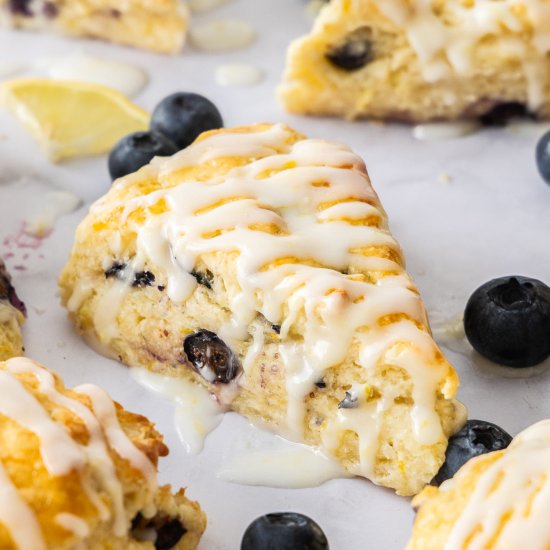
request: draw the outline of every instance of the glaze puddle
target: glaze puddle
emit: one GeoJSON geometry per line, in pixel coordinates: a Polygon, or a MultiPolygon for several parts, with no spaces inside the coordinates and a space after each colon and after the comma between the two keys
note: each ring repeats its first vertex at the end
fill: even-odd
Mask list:
{"type": "Polygon", "coordinates": [[[224,460],[216,475],[220,479],[237,484],[281,488],[301,488],[316,487],[331,479],[347,477],[352,477],[345,472],[341,466],[317,449],[305,445],[292,442],[254,428],[254,437],[244,449],[233,451],[224,460]]]}
{"type": "Polygon", "coordinates": [[[251,44],[256,38],[256,32],[250,24],[244,21],[235,19],[221,19],[197,25],[191,29],[190,34],[191,43],[198,49],[203,51],[216,52],[239,49],[244,48],[251,44]]]}
{"type": "Polygon", "coordinates": [[[417,140],[424,141],[433,141],[457,138],[468,135],[478,130],[481,126],[477,121],[464,121],[463,122],[441,123],[431,123],[416,125],[413,129],[413,135],[417,140]]]}
{"type": "Polygon", "coordinates": [[[253,65],[247,64],[225,64],[217,67],[215,73],[215,78],[217,83],[222,86],[250,86],[256,84],[262,80],[263,76],[262,70],[253,65]]]}
{"type": "Polygon", "coordinates": [[[95,83],[116,89],[129,97],[133,97],[143,90],[149,80],[146,74],[141,68],[134,65],[113,60],[88,55],[80,53],[75,53],[64,56],[38,61],[38,66],[46,69],[48,76],[54,79],[83,81],[95,83]]]}
{"type": "Polygon", "coordinates": [[[207,435],[218,426],[223,417],[223,410],[207,390],[201,386],[185,379],[164,376],[150,372],[141,368],[134,367],[129,370],[134,380],[147,389],[154,392],[171,401],[175,404],[174,419],[176,430],[188,454],[197,454],[201,452],[207,435]]]}

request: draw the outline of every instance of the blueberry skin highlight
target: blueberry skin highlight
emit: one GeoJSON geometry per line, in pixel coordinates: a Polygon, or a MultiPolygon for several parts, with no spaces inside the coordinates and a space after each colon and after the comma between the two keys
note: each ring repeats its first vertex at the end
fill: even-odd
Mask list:
{"type": "Polygon", "coordinates": [[[492,280],[478,288],[471,296],[466,306],[464,317],[464,327],[467,338],[476,351],[491,361],[501,365],[519,368],[534,366],[550,356],[550,288],[539,280],[518,276],[511,276],[492,280]]]}
{"type": "Polygon", "coordinates": [[[329,550],[327,538],[318,524],[308,517],[302,514],[289,512],[268,514],[258,518],[251,523],[245,532],[241,544],[241,550],[329,550]]]}
{"type": "Polygon", "coordinates": [[[159,103],[153,112],[151,120],[151,129],[166,136],[181,149],[187,147],[203,132],[224,127],[220,112],[212,102],[203,96],[194,93],[178,92],[167,97],[159,103]]]}
{"type": "Polygon", "coordinates": [[[464,427],[449,439],[445,461],[438,473],[431,482],[432,485],[438,486],[446,480],[452,478],[459,469],[467,462],[474,457],[507,448],[513,439],[508,433],[498,426],[489,422],[478,420],[468,420],[464,427]]]}
{"type": "Polygon", "coordinates": [[[163,135],[156,132],[136,132],[126,136],[119,141],[112,150],[109,156],[108,165],[110,175],[113,180],[134,172],[147,164],[156,156],[169,156],[177,152],[177,147],[167,138],[163,135]]]}
{"type": "Polygon", "coordinates": [[[542,178],[546,183],[550,185],[550,131],[542,136],[538,142],[536,148],[536,162],[538,171],[542,178]]]}

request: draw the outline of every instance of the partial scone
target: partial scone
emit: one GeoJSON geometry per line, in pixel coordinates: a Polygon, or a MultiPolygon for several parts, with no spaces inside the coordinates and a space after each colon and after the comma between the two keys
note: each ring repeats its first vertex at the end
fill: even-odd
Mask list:
{"type": "Polygon", "coordinates": [[[170,158],[158,158],[134,174],[116,181],[107,195],[98,201],[77,230],[75,245],[60,280],[62,298],[80,332],[128,365],[145,367],[158,373],[195,380],[208,388],[222,404],[287,437],[316,446],[339,460],[351,474],[361,475],[406,495],[416,493],[434,476],[443,461],[448,438],[463,421],[463,408],[453,400],[458,383],[457,375],[432,340],[423,304],[411,279],[404,270],[401,250],[389,232],[386,216],[372,188],[363,161],[343,144],[305,138],[284,125],[261,124],[204,133],[192,145],[170,158]]]}
{"type": "Polygon", "coordinates": [[[310,34],[297,40],[290,46],[284,80],[279,91],[283,104],[289,111],[304,114],[343,116],[350,119],[364,117],[410,122],[480,118],[487,123],[498,122],[500,117],[527,112],[539,118],[550,117],[550,2],[546,0],[331,0],[321,12],[310,34]]]}
{"type": "Polygon", "coordinates": [[[470,460],[449,480],[443,483],[440,488],[428,487],[413,500],[413,505],[419,508],[412,538],[406,550],[516,550],[524,548],[531,550],[547,550],[550,546],[550,526],[548,520],[550,512],[550,420],[544,420],[530,427],[517,436],[506,450],[493,452],[470,460]]]}
{"type": "Polygon", "coordinates": [[[20,325],[23,323],[26,315],[26,309],[24,304],[19,298],[11,282],[11,278],[5,267],[3,262],[0,258],[0,361],[16,356],[22,355],[24,349],[20,325]]]}
{"type": "Polygon", "coordinates": [[[146,418],[126,411],[97,386],[83,385],[70,390],[65,388],[60,378],[42,366],[26,358],[14,358],[0,364],[0,547],[4,550],[100,550],[195,549],[205,526],[205,518],[198,504],[187,499],[183,489],[174,494],[170,493],[170,486],[157,486],[157,460],[169,452],[160,435],[146,418]]]}
{"type": "Polygon", "coordinates": [[[187,26],[187,12],[183,0],[127,0],[123,2],[115,0],[0,0],[0,25],[18,28],[51,31],[70,36],[95,38],[130,46],[147,49],[162,53],[178,53],[184,45],[187,26]]]}

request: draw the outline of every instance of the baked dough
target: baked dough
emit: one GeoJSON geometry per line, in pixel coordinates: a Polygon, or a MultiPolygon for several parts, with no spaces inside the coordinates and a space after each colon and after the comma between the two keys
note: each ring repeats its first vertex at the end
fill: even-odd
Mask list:
{"type": "Polygon", "coordinates": [[[261,124],[204,133],[189,147],[170,158],[158,158],[135,174],[116,181],[106,195],[98,201],[77,230],[74,247],[60,280],[62,299],[80,332],[127,365],[140,366],[162,374],[190,379],[207,387],[223,405],[284,436],[316,446],[342,463],[349,473],[363,476],[406,495],[416,493],[434,476],[443,461],[448,438],[463,422],[463,408],[453,400],[459,379],[431,337],[424,308],[415,285],[404,269],[401,249],[388,231],[386,214],[372,188],[363,161],[343,144],[306,138],[283,125],[261,124]]]}
{"type": "Polygon", "coordinates": [[[26,311],[24,303],[19,299],[11,282],[11,278],[5,267],[3,262],[0,258],[0,361],[16,356],[22,355],[23,351],[23,342],[20,325],[25,321],[26,311]]]}
{"type": "Polygon", "coordinates": [[[524,548],[531,550],[547,550],[550,546],[550,527],[548,521],[550,510],[550,420],[544,420],[530,427],[518,435],[507,449],[494,452],[471,459],[453,477],[442,484],[440,488],[428,487],[413,500],[413,505],[419,508],[412,537],[406,550],[514,550],[524,548]]]}
{"type": "Polygon", "coordinates": [[[528,113],[542,119],[550,116],[550,40],[550,2],[543,0],[331,0],[321,12],[310,34],[290,45],[284,81],[279,90],[284,107],[293,113],[342,116],[349,119],[364,117],[412,122],[481,118],[486,123],[497,123],[511,114],[528,113]]]}
{"type": "Polygon", "coordinates": [[[95,38],[134,47],[147,49],[162,53],[177,53],[183,48],[187,25],[187,12],[183,0],[127,0],[123,2],[111,0],[0,0],[0,25],[18,28],[52,31],[70,36],[95,38]]]}
{"type": "Polygon", "coordinates": [[[37,363],[25,358],[13,358],[0,364],[0,514],[0,547],[4,550],[46,550],[165,549],[195,549],[205,526],[205,518],[197,503],[189,501],[182,490],[172,495],[169,486],[157,486],[157,459],[169,453],[160,435],[145,417],[128,412],[113,402],[105,392],[96,386],[83,385],[70,390],[65,388],[60,378],[37,363]]]}

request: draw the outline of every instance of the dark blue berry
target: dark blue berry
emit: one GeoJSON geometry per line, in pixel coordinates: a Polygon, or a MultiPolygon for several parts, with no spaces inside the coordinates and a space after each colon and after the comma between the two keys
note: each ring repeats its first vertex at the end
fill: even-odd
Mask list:
{"type": "Polygon", "coordinates": [[[253,521],[245,532],[241,544],[241,550],[329,550],[327,538],[318,524],[305,515],[289,512],[284,513],[273,513],[262,516],[253,521]]]}
{"type": "Polygon", "coordinates": [[[158,527],[157,528],[157,536],[154,544],[156,550],[169,550],[174,548],[185,534],[187,531],[182,524],[179,519],[172,519],[167,521],[158,527]]]}
{"type": "Polygon", "coordinates": [[[346,71],[354,71],[361,68],[374,59],[372,43],[372,31],[367,27],[361,27],[348,35],[343,42],[332,47],[326,52],[325,57],[334,65],[346,71]]]}
{"type": "Polygon", "coordinates": [[[240,365],[238,359],[231,350],[217,335],[210,331],[206,330],[201,330],[186,337],[184,344],[184,351],[189,361],[193,366],[197,372],[201,374],[207,381],[214,383],[228,383],[236,377],[239,371],[240,365]]]}
{"type": "Polygon", "coordinates": [[[538,170],[541,176],[546,183],[550,184],[550,131],[549,131],[543,135],[538,142],[536,149],[536,161],[538,170]]]}
{"type": "Polygon", "coordinates": [[[26,17],[30,17],[33,15],[30,6],[32,0],[9,0],[8,4],[8,8],[12,14],[26,17]]]}
{"type": "Polygon", "coordinates": [[[137,287],[142,288],[148,286],[152,286],[155,281],[155,275],[148,271],[136,272],[132,284],[133,287],[137,287]]]}
{"type": "Polygon", "coordinates": [[[138,132],[128,135],[121,139],[115,146],[109,155],[108,164],[110,175],[113,180],[134,172],[151,161],[156,156],[168,156],[174,154],[179,149],[170,140],[163,135],[156,132],[138,132]]]}
{"type": "Polygon", "coordinates": [[[466,336],[476,351],[488,359],[498,364],[520,368],[536,365],[550,356],[550,288],[538,280],[520,276],[497,278],[479,287],[471,296],[466,307],[464,317],[464,325],[466,336]]]}
{"type": "Polygon", "coordinates": [[[462,429],[449,439],[445,462],[431,483],[438,486],[446,480],[452,478],[461,467],[472,458],[508,447],[512,440],[511,436],[501,428],[494,424],[488,422],[477,420],[468,420],[466,424],[462,429]]]}
{"type": "Polygon", "coordinates": [[[220,113],[214,104],[203,96],[193,93],[179,92],[171,95],[162,100],[154,110],[151,119],[151,129],[165,135],[181,149],[191,144],[202,132],[223,127],[223,121],[220,113]]]}

